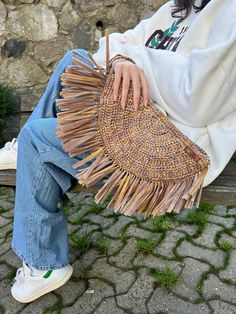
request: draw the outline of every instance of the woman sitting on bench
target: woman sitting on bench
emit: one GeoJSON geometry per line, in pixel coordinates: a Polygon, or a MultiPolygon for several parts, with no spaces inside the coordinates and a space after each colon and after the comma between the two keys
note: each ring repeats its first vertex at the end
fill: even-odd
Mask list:
{"type": "MultiPolygon", "coordinates": [[[[141,21],[134,29],[121,33],[110,34],[110,57],[121,54],[133,59],[136,64],[123,60],[118,60],[112,64],[115,73],[114,98],[123,77],[121,106],[125,106],[127,91],[130,82],[134,87],[134,107],[137,108],[141,89],[146,100],[150,96],[176,126],[193,141],[205,150],[211,159],[211,167],[205,179],[203,187],[210,184],[220,173],[229,161],[236,148],[236,22],[236,2],[231,0],[176,0],[165,3],[151,18],[141,21]]],[[[71,64],[72,52],[68,51],[59,63],[49,81],[46,89],[34,111],[22,129],[17,139],[0,151],[1,168],[8,168],[7,162],[14,163],[17,154],[16,195],[14,213],[14,223],[12,247],[15,252],[23,261],[23,267],[18,270],[11,291],[14,298],[20,302],[30,302],[63,285],[72,276],[72,267],[69,263],[66,218],[63,212],[58,209],[58,202],[62,196],[70,187],[77,173],[72,166],[81,156],[71,158],[63,151],[61,143],[56,136],[57,116],[56,100],[61,89],[60,76],[67,66],[71,64]],[[13,156],[12,162],[9,156],[13,156]]],[[[105,66],[105,37],[99,41],[99,50],[93,56],[99,65],[105,66]]],[[[86,50],[80,50],[80,53],[86,54],[86,50]]]]}

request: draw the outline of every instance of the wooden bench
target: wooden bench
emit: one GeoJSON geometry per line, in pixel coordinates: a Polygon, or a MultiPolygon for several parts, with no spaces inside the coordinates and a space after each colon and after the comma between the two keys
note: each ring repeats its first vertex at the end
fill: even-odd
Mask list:
{"type": "MultiPolygon", "coordinates": [[[[201,201],[208,202],[216,204],[229,205],[236,206],[236,153],[220,175],[209,185],[203,189],[201,201]]],[[[0,186],[15,186],[16,173],[15,170],[2,170],[0,173],[0,186]]],[[[70,189],[71,192],[78,192],[84,190],[86,190],[90,192],[94,192],[98,190],[99,186],[97,186],[87,189],[81,186],[76,182],[70,189]]]]}
{"type": "MultiPolygon", "coordinates": [[[[203,189],[201,201],[217,204],[229,205],[236,206],[236,152],[231,160],[219,176],[209,185],[203,189]]],[[[31,113],[34,107],[31,103],[36,103],[40,95],[24,95],[21,99],[21,111],[20,124],[19,129],[21,129],[28,117],[31,113]]],[[[15,170],[2,170],[0,173],[0,186],[15,186],[16,174],[15,170]]],[[[77,183],[71,187],[70,191],[78,192],[86,189],[82,187],[77,183]]],[[[99,186],[96,186],[85,190],[94,192],[94,191],[98,190],[99,186]]]]}

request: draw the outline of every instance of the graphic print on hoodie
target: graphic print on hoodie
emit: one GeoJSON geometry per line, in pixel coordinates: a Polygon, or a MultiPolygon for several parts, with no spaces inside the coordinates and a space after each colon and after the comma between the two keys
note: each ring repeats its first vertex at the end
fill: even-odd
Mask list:
{"type": "Polygon", "coordinates": [[[149,38],[145,44],[145,46],[150,48],[167,50],[176,51],[177,48],[180,42],[184,36],[189,27],[189,26],[182,27],[182,29],[179,35],[175,37],[173,36],[175,32],[179,29],[179,24],[181,21],[181,19],[174,21],[170,27],[163,31],[163,30],[159,29],[154,32],[149,38]]]}

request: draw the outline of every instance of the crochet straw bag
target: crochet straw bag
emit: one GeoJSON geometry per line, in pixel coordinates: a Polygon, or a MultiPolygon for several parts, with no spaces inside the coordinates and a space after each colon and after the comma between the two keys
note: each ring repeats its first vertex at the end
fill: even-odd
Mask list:
{"type": "Polygon", "coordinates": [[[77,52],[73,54],[81,56],[80,60],[75,57],[71,58],[74,64],[67,67],[61,78],[63,88],[60,94],[62,98],[57,100],[57,105],[61,111],[57,113],[58,125],[56,131],[57,137],[62,140],[63,149],[72,157],[85,152],[91,153],[81,161],[75,163],[72,168],[77,169],[89,161],[93,162],[76,175],[80,184],[87,187],[92,186],[100,180],[106,178],[103,185],[96,195],[95,201],[103,203],[109,195],[113,195],[107,207],[129,216],[136,212],[143,213],[145,217],[161,215],[172,212],[179,213],[185,207],[199,206],[203,182],[211,162],[205,151],[193,142],[171,123],[167,116],[162,113],[155,105],[153,101],[149,99],[147,108],[143,106],[143,96],[141,95],[139,108],[136,112],[133,108],[133,91],[132,84],[130,84],[125,111],[121,107],[120,103],[122,87],[121,83],[117,101],[113,101],[113,86],[115,74],[111,69],[112,63],[117,58],[128,59],[120,54],[109,60],[108,35],[106,34],[107,43],[106,56],[106,70],[97,64],[90,54],[87,58],[77,52]],[[93,66],[87,66],[81,59],[92,62],[93,66]]]}

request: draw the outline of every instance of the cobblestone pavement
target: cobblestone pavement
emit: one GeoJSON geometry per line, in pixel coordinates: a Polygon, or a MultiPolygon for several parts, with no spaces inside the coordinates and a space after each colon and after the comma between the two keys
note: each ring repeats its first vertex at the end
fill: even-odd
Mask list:
{"type": "Polygon", "coordinates": [[[70,201],[63,209],[68,218],[68,226],[70,249],[70,261],[74,268],[73,276],[66,285],[29,304],[21,304],[13,300],[10,294],[10,284],[15,275],[16,269],[22,266],[20,260],[11,249],[14,196],[14,189],[1,187],[0,192],[0,313],[53,313],[84,314],[88,313],[109,314],[135,313],[140,314],[161,314],[170,313],[179,314],[210,313],[225,314],[236,313],[236,208],[219,205],[214,206],[202,203],[199,209],[185,209],[180,215],[168,214],[167,216],[144,220],[142,216],[127,217],[110,211],[103,207],[96,205],[93,201],[93,195],[88,193],[67,193],[70,201]]]}

